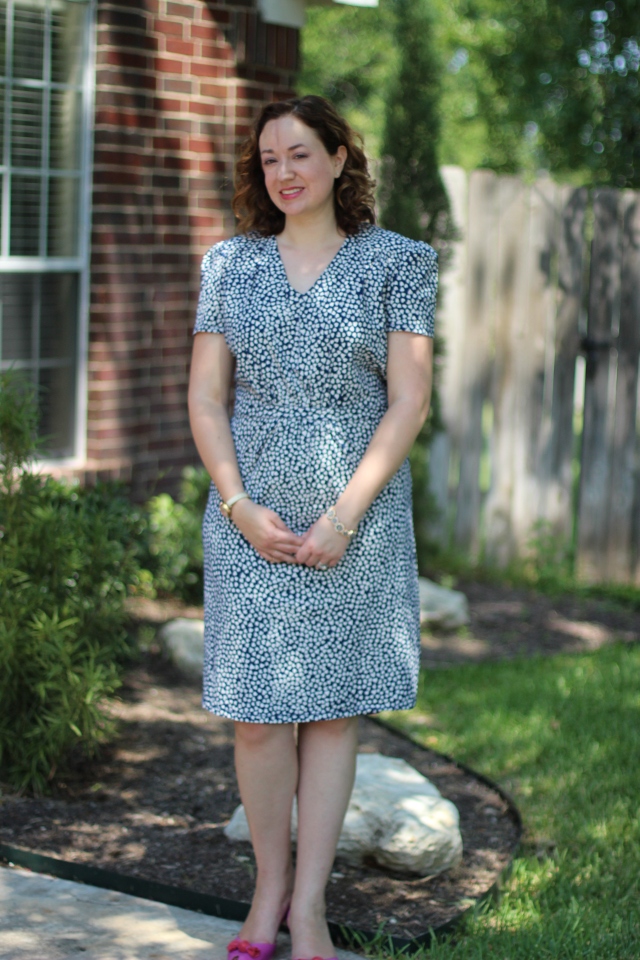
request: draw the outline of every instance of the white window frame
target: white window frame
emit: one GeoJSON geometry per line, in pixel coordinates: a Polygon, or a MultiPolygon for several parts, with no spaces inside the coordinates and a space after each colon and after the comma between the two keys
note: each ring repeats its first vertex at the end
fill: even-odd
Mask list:
{"type": "MultiPolygon", "coordinates": [[[[95,105],[96,21],[97,0],[90,0],[86,3],[85,48],[80,85],[59,84],[44,80],[19,80],[20,88],[62,90],[74,88],[82,92],[82,122],[79,197],[78,255],[74,257],[22,256],[8,256],[10,225],[10,169],[13,173],[33,175],[36,169],[45,176],[50,167],[11,168],[11,95],[13,77],[11,60],[13,16],[9,16],[9,10],[15,6],[15,0],[7,0],[7,23],[6,46],[8,58],[5,70],[6,82],[0,86],[4,115],[4,153],[0,160],[0,170],[3,174],[2,225],[0,240],[0,273],[34,273],[73,272],[78,275],[79,288],[75,363],[74,454],[66,457],[44,457],[35,463],[48,467],[74,468],[84,465],[87,455],[88,368],[89,315],[90,299],[91,215],[93,174],[93,132],[95,105]]],[[[47,6],[45,21],[45,59],[50,49],[51,7],[47,6]]],[[[43,190],[41,196],[41,217],[47,217],[47,191],[43,190]]],[[[34,367],[32,361],[14,361],[15,369],[34,367]]],[[[56,361],[38,360],[38,367],[56,366],[56,361]]],[[[41,228],[40,253],[46,240],[47,230],[41,228]]],[[[42,121],[46,138],[49,130],[49,119],[46,115],[42,121]]],[[[43,143],[43,157],[48,157],[48,145],[43,143]]],[[[46,61],[44,75],[48,75],[46,61]]]]}

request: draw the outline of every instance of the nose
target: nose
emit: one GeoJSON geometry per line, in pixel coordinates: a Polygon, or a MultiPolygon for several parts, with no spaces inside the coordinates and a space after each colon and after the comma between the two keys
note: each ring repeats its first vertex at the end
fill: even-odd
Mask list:
{"type": "Polygon", "coordinates": [[[277,176],[278,180],[282,181],[290,179],[294,174],[290,167],[289,157],[285,157],[277,164],[277,176]]]}

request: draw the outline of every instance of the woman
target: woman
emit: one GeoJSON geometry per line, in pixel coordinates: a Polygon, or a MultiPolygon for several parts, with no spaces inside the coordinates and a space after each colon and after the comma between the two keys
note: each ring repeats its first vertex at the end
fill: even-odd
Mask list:
{"type": "Polygon", "coordinates": [[[229,960],[269,960],[279,925],[287,912],[294,958],[331,958],[334,952],[325,917],[325,889],[354,780],[358,715],[407,708],[415,704],[419,657],[419,606],[408,453],[429,411],[437,257],[431,247],[376,227],[366,159],[348,125],[325,99],[308,96],[264,106],[239,159],[234,206],[242,234],[214,246],[204,257],[189,392],[191,424],[198,450],[213,482],[203,525],[205,553],[205,633],[204,708],[235,721],[235,765],[258,866],[252,907],[237,939],[229,945],[229,960]],[[299,809],[295,875],[291,858],[290,825],[294,795],[299,809]],[[228,411],[235,387],[233,414],[228,411]]]}

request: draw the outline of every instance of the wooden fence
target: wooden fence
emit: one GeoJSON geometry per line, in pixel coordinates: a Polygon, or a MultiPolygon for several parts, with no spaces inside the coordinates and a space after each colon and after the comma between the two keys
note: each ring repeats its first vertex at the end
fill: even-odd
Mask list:
{"type": "Polygon", "coordinates": [[[440,385],[446,432],[437,438],[431,454],[431,484],[442,510],[437,535],[476,555],[481,549],[500,563],[526,552],[539,521],[562,542],[575,544],[578,574],[587,581],[640,582],[640,400],[637,389],[640,346],[640,193],[609,189],[585,190],[557,184],[546,177],[528,185],[518,178],[445,166],[442,170],[462,237],[443,276],[437,329],[446,343],[440,385]]]}

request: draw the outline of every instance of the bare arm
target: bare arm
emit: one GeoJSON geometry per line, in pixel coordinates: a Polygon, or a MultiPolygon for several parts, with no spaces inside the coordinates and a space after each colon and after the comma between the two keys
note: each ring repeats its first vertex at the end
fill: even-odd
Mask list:
{"type": "MultiPolygon", "coordinates": [[[[373,501],[397,471],[408,454],[429,412],[432,386],[433,340],[429,337],[409,332],[393,331],[388,334],[387,382],[388,408],[378,426],[361,461],[336,504],[336,512],[340,520],[349,528],[355,528],[373,501]]],[[[346,538],[336,533],[330,521],[323,516],[306,532],[304,545],[297,552],[297,561],[313,565],[322,562],[335,566],[349,543],[346,538]]]]}
{"type": "Polygon", "coordinates": [[[202,461],[223,499],[227,500],[244,489],[238,466],[235,448],[231,432],[228,412],[234,360],[222,334],[199,333],[194,338],[188,396],[191,430],[202,461]]]}
{"type": "Polygon", "coordinates": [[[433,340],[429,337],[407,332],[389,332],[387,376],[388,407],[358,467],[337,503],[336,511],[352,527],[357,524],[373,501],[397,471],[407,456],[429,412],[432,386],[433,340]]]}
{"type": "MultiPolygon", "coordinates": [[[[225,501],[244,489],[231,430],[228,411],[234,364],[234,359],[221,333],[198,333],[194,338],[188,398],[191,429],[200,456],[219,493],[225,501]]],[[[262,557],[272,562],[294,562],[294,553],[303,540],[292,532],[275,512],[244,499],[232,506],[233,521],[262,557]]]]}

